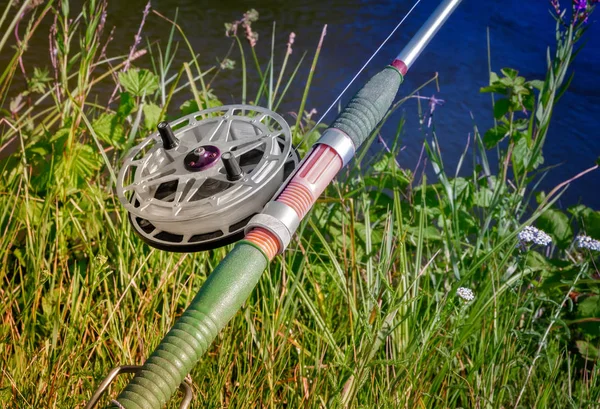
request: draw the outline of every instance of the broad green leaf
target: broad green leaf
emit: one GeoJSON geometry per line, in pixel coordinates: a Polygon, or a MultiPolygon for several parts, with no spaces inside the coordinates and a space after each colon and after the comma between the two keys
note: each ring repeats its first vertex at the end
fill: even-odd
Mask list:
{"type": "Polygon", "coordinates": [[[498,119],[504,116],[509,110],[510,106],[510,102],[508,99],[502,98],[495,102],[494,107],[494,116],[497,120],[498,119]]]}
{"type": "Polygon", "coordinates": [[[156,129],[157,125],[161,120],[161,108],[155,104],[151,103],[148,103],[143,106],[144,120],[144,125],[147,130],[152,130],[156,129]]]}
{"type": "Polygon", "coordinates": [[[140,97],[144,95],[149,95],[155,92],[159,87],[159,83],[157,75],[145,69],[132,68],[124,72],[120,72],[118,76],[119,78],[119,82],[127,92],[134,96],[140,97]]]}
{"type": "Polygon", "coordinates": [[[569,209],[569,212],[575,216],[578,222],[579,227],[581,232],[594,238],[600,239],[600,212],[592,209],[583,205],[579,205],[573,207],[569,209]]]}
{"type": "Polygon", "coordinates": [[[556,209],[549,209],[541,215],[537,222],[537,227],[549,234],[553,239],[554,242],[559,248],[564,249],[570,245],[573,238],[573,234],[569,219],[564,213],[556,209]]]}
{"type": "MultiPolygon", "coordinates": [[[[198,105],[194,99],[187,100],[179,107],[183,115],[188,115],[208,108],[220,106],[222,105],[221,101],[213,94],[209,90],[207,93],[208,101],[201,101],[202,106],[198,108],[198,105]]],[[[202,98],[202,93],[200,95],[202,98]]]]}
{"type": "Polygon", "coordinates": [[[529,267],[533,270],[540,270],[549,268],[549,263],[547,259],[543,255],[535,251],[531,251],[527,253],[525,260],[525,265],[529,267]]]}
{"type": "Polygon", "coordinates": [[[508,128],[504,125],[499,125],[493,128],[492,128],[486,132],[483,138],[484,143],[487,149],[490,149],[494,147],[503,139],[508,135],[508,128]]]}
{"type": "Polygon", "coordinates": [[[592,296],[586,298],[578,304],[577,311],[580,318],[600,318],[600,296],[596,295],[592,296]]]}
{"type": "Polygon", "coordinates": [[[514,80],[515,79],[517,78],[518,72],[517,70],[510,68],[505,68],[501,69],[501,71],[504,75],[514,80]]]}
{"type": "Polygon", "coordinates": [[[597,360],[600,356],[600,349],[593,345],[589,342],[582,340],[577,340],[576,343],[578,349],[581,355],[588,359],[593,361],[597,360]]]}
{"type": "Polygon", "coordinates": [[[529,160],[531,152],[528,146],[527,141],[525,137],[520,137],[516,142],[513,147],[512,160],[514,168],[515,174],[520,175],[523,171],[529,160]]]}
{"type": "Polygon", "coordinates": [[[421,231],[418,226],[408,226],[407,231],[411,240],[416,243],[418,240],[419,234],[422,234],[422,239],[429,241],[438,241],[443,239],[442,235],[438,229],[434,226],[427,226],[421,231]]]}
{"type": "Polygon", "coordinates": [[[521,102],[522,100],[523,105],[527,111],[533,111],[535,104],[535,95],[532,93],[527,93],[522,97],[521,102]]]}
{"type": "Polygon", "coordinates": [[[98,136],[102,141],[111,145],[117,148],[121,148],[126,142],[126,137],[123,125],[120,122],[116,114],[110,113],[104,113],[92,122],[92,127],[98,136]]]}
{"type": "Polygon", "coordinates": [[[122,117],[126,117],[134,110],[136,106],[136,102],[128,92],[122,92],[120,95],[120,102],[119,107],[117,111],[117,114],[122,117]]]}
{"type": "Polygon", "coordinates": [[[181,114],[185,116],[196,112],[199,111],[198,105],[194,99],[190,99],[190,100],[185,101],[180,107],[181,114]]]}
{"type": "Polygon", "coordinates": [[[490,85],[491,85],[498,81],[499,81],[499,76],[494,72],[490,72],[489,86],[490,85]]]}
{"type": "Polygon", "coordinates": [[[543,81],[539,80],[532,80],[528,82],[532,87],[540,91],[543,89],[544,83],[543,81]]]}
{"type": "Polygon", "coordinates": [[[493,195],[493,191],[486,187],[482,187],[484,188],[480,188],[475,192],[474,197],[474,202],[477,206],[485,208],[489,207],[491,203],[493,195]]]}
{"type": "Polygon", "coordinates": [[[501,83],[497,82],[489,86],[480,88],[480,92],[483,93],[493,93],[506,94],[507,92],[507,87],[501,83]]]}

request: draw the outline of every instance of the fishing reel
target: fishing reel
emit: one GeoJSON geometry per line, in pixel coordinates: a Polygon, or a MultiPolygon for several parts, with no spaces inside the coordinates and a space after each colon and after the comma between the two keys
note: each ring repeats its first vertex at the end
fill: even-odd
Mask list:
{"type": "Polygon", "coordinates": [[[161,122],[157,130],[128,152],[118,176],[117,195],[126,209],[135,232],[149,245],[163,250],[179,252],[192,252],[217,248],[243,238],[245,226],[254,215],[260,212],[298,165],[299,159],[293,147],[290,128],[281,116],[265,108],[246,105],[231,105],[212,108],[182,117],[170,123],[161,122]]]}

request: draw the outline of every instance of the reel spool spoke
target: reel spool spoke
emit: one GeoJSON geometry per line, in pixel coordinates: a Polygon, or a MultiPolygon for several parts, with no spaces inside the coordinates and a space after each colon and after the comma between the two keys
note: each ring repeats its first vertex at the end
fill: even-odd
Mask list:
{"type": "Polygon", "coordinates": [[[190,180],[179,179],[178,182],[173,201],[172,213],[174,216],[178,214],[181,210],[181,198],[184,193],[184,192],[189,181],[190,180]]]}
{"type": "Polygon", "coordinates": [[[242,140],[237,140],[233,143],[228,144],[229,148],[228,150],[236,157],[238,157],[253,150],[258,148],[266,143],[265,136],[264,136],[259,139],[246,138],[242,140]]]}
{"type": "MultiPolygon", "coordinates": [[[[191,198],[197,193],[199,189],[204,183],[207,179],[207,177],[202,177],[198,178],[195,178],[193,184],[183,198],[179,197],[179,202],[184,204],[189,203],[191,198]]],[[[176,201],[178,201],[177,198],[176,201]]],[[[183,189],[182,192],[183,194],[183,189]]]]}
{"type": "Polygon", "coordinates": [[[165,183],[173,181],[178,179],[180,176],[174,173],[171,173],[166,175],[158,177],[149,178],[145,178],[138,182],[137,186],[144,190],[154,186],[159,186],[165,183]]]}
{"type": "Polygon", "coordinates": [[[233,121],[228,120],[224,119],[224,120],[226,123],[226,127],[224,132],[222,133],[224,137],[223,138],[224,142],[228,142],[232,136],[231,131],[233,123],[233,121]]]}
{"type": "Polygon", "coordinates": [[[218,134],[218,132],[220,129],[222,125],[222,122],[220,122],[215,128],[211,134],[205,139],[207,140],[202,140],[203,144],[205,142],[213,142],[218,134]]]}
{"type": "Polygon", "coordinates": [[[213,107],[172,121],[173,143],[170,148],[160,140],[157,133],[152,134],[129,152],[119,173],[117,191],[120,200],[126,207],[135,232],[150,245],[169,251],[196,251],[220,247],[243,237],[243,230],[249,219],[261,210],[277,191],[282,183],[298,164],[298,159],[292,149],[290,128],[281,116],[264,108],[245,105],[213,107]]]}
{"type": "Polygon", "coordinates": [[[139,159],[137,160],[132,160],[128,163],[132,166],[136,167],[140,167],[144,165],[145,161],[146,160],[139,159]]]}

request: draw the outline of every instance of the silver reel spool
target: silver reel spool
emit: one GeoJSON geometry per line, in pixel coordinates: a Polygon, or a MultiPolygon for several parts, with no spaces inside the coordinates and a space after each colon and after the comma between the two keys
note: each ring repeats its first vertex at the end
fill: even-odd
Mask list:
{"type": "Polygon", "coordinates": [[[158,131],[148,137],[128,153],[118,176],[117,191],[118,197],[129,213],[130,220],[137,234],[151,246],[170,251],[187,252],[216,248],[243,238],[245,226],[254,214],[259,213],[298,164],[298,158],[293,149],[290,127],[281,116],[264,108],[246,105],[230,105],[208,109],[177,119],[169,124],[161,123],[158,131]]]}

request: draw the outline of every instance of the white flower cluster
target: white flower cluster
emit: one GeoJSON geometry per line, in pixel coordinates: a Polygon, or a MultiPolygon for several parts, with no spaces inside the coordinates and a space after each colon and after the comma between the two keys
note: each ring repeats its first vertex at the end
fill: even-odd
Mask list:
{"type": "Polygon", "coordinates": [[[576,243],[578,248],[582,248],[594,251],[600,251],[600,241],[594,239],[588,236],[578,236],[576,239],[576,243]]]}
{"type": "Polygon", "coordinates": [[[457,295],[463,299],[463,300],[470,301],[474,300],[475,296],[472,290],[468,288],[463,287],[459,287],[457,290],[457,295]]]}
{"type": "Polygon", "coordinates": [[[518,233],[518,238],[521,245],[525,245],[527,243],[532,243],[543,246],[548,246],[552,241],[551,237],[543,231],[531,226],[526,226],[522,231],[518,233]]]}

